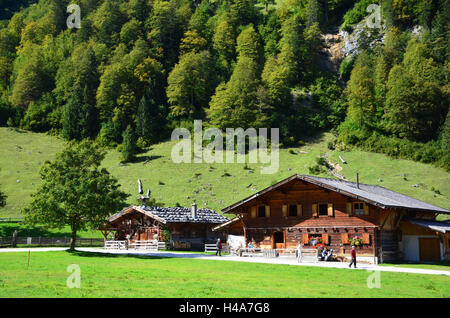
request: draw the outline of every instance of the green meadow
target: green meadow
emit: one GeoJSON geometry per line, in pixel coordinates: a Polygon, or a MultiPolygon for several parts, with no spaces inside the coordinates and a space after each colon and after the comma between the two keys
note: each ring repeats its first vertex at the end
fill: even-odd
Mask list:
{"type": "MultiPolygon", "coordinates": [[[[274,174],[260,174],[260,168],[268,164],[256,163],[252,164],[236,163],[185,163],[175,164],[171,158],[171,150],[176,141],[169,141],[154,145],[142,153],[138,154],[134,163],[120,164],[120,153],[113,149],[108,152],[103,164],[119,181],[123,190],[130,194],[128,203],[137,204],[137,178],[142,180],[145,192],[150,187],[152,197],[166,206],[173,206],[177,204],[189,207],[195,199],[200,208],[206,207],[219,211],[223,208],[295,173],[309,174],[308,168],[316,164],[317,157],[327,154],[332,163],[339,164],[342,169],[339,173],[354,182],[358,171],[361,183],[377,184],[450,210],[450,174],[433,166],[406,160],[391,159],[385,155],[355,150],[344,152],[328,149],[327,145],[334,137],[330,134],[322,134],[311,140],[306,141],[305,146],[279,150],[279,171],[274,174]],[[345,159],[348,164],[341,164],[339,154],[345,159]]],[[[21,209],[31,201],[30,194],[40,185],[39,168],[45,160],[52,160],[57,152],[62,150],[64,142],[58,137],[0,127],[0,188],[8,197],[6,206],[0,210],[0,217],[22,217],[21,209]]],[[[332,176],[326,174],[320,176],[332,176]]]]}
{"type": "Polygon", "coordinates": [[[27,253],[0,253],[0,297],[130,297],[175,297],[179,298],[238,297],[250,298],[255,297],[285,298],[290,297],[349,297],[353,298],[368,297],[396,297],[446,298],[450,297],[450,277],[441,275],[426,275],[384,272],[380,272],[380,288],[367,288],[367,280],[372,273],[364,270],[354,270],[235,262],[137,256],[111,255],[97,253],[75,252],[34,252],[30,254],[30,262],[27,268],[27,253]],[[70,274],[66,269],[71,263],[80,267],[80,288],[68,288],[66,282],[70,274]]]}

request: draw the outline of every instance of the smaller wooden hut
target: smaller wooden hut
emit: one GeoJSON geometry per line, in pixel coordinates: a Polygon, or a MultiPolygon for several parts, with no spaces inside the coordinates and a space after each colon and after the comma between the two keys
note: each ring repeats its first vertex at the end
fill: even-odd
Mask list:
{"type": "Polygon", "coordinates": [[[212,210],[208,209],[197,209],[195,202],[191,208],[181,207],[150,207],[145,205],[137,206],[130,206],[110,217],[102,232],[107,240],[109,235],[119,240],[128,240],[130,244],[135,241],[140,241],[155,240],[162,241],[165,235],[169,235],[170,244],[171,248],[175,249],[190,250],[202,250],[205,244],[215,243],[218,238],[225,239],[219,233],[211,231],[213,227],[228,221],[228,219],[212,210]]]}

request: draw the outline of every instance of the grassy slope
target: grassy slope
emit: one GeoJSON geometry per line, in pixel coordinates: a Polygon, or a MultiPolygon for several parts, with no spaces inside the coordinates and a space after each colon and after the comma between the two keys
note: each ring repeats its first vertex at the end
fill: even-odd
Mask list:
{"type": "MultiPolygon", "coordinates": [[[[353,151],[345,153],[327,150],[327,141],[332,137],[325,133],[299,149],[294,149],[297,154],[290,154],[287,149],[280,150],[280,168],[277,174],[261,175],[258,170],[265,164],[249,164],[250,170],[244,169],[244,164],[230,164],[224,163],[176,164],[171,161],[171,150],[175,142],[168,141],[151,147],[146,153],[139,154],[137,162],[125,165],[119,164],[120,154],[114,150],[108,153],[103,164],[120,182],[124,191],[130,193],[129,204],[136,204],[138,177],[142,180],[145,189],[150,188],[154,198],[168,206],[172,206],[178,203],[185,206],[190,206],[194,198],[200,208],[206,207],[219,210],[266,187],[295,173],[308,174],[308,167],[314,164],[317,156],[329,152],[331,162],[339,163],[338,154],[342,155],[349,164],[343,166],[342,173],[350,180],[355,181],[356,170],[360,172],[360,181],[364,183],[378,184],[442,207],[450,209],[450,191],[449,174],[442,170],[432,166],[405,160],[393,160],[381,154],[353,151]],[[440,191],[440,196],[430,190],[431,185],[440,191]],[[406,174],[408,181],[404,181],[402,174],[406,174]],[[222,176],[226,170],[231,176],[222,176]],[[412,187],[413,184],[421,184],[419,188],[412,187]],[[380,177],[384,182],[377,182],[380,177]]],[[[30,201],[30,195],[39,183],[39,167],[45,160],[53,158],[55,153],[62,149],[63,142],[59,138],[28,132],[18,132],[5,128],[0,128],[0,187],[8,196],[6,208],[0,209],[0,217],[20,216],[22,207],[30,201]]]]}
{"type": "Polygon", "coordinates": [[[292,266],[203,260],[132,257],[78,252],[73,254],[66,252],[39,252],[31,254],[30,266],[27,270],[27,253],[0,253],[0,297],[117,297],[190,297],[354,297],[450,297],[450,276],[381,272],[381,288],[369,289],[366,283],[371,271],[292,266]],[[66,287],[66,281],[70,274],[66,270],[69,264],[76,264],[80,266],[81,276],[81,289],[70,289],[66,287]],[[329,288],[332,281],[333,287],[329,288]]]}

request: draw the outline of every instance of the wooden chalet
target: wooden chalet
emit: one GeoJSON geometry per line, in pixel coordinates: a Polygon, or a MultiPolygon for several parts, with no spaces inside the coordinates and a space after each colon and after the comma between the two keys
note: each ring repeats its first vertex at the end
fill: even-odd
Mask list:
{"type": "Polygon", "coordinates": [[[384,188],[380,186],[356,183],[340,180],[296,174],[223,209],[222,213],[235,214],[237,217],[218,226],[213,230],[232,235],[243,235],[246,243],[252,241],[254,246],[265,249],[277,249],[296,248],[299,243],[305,248],[315,248],[311,245],[320,241],[329,249],[333,249],[335,254],[348,259],[353,239],[358,241],[357,254],[360,261],[375,263],[396,259],[402,259],[410,261],[436,261],[450,259],[450,223],[435,221],[437,214],[449,214],[450,211],[384,188]]]}
{"type": "Polygon", "coordinates": [[[170,234],[170,244],[173,249],[198,250],[204,249],[204,244],[216,243],[217,238],[220,238],[220,233],[212,231],[212,228],[228,220],[227,218],[209,209],[197,209],[195,202],[191,208],[179,207],[150,207],[145,205],[137,206],[130,206],[110,217],[102,232],[106,239],[108,235],[113,234],[115,239],[120,240],[128,240],[130,244],[136,241],[162,240],[164,230],[168,230],[170,234]]]}

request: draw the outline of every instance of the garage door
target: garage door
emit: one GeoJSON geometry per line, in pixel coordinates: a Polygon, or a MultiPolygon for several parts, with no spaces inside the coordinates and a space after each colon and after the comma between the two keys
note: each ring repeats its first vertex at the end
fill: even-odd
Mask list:
{"type": "Polygon", "coordinates": [[[429,262],[440,261],[440,242],[439,238],[419,238],[420,260],[420,261],[429,262]]]}

